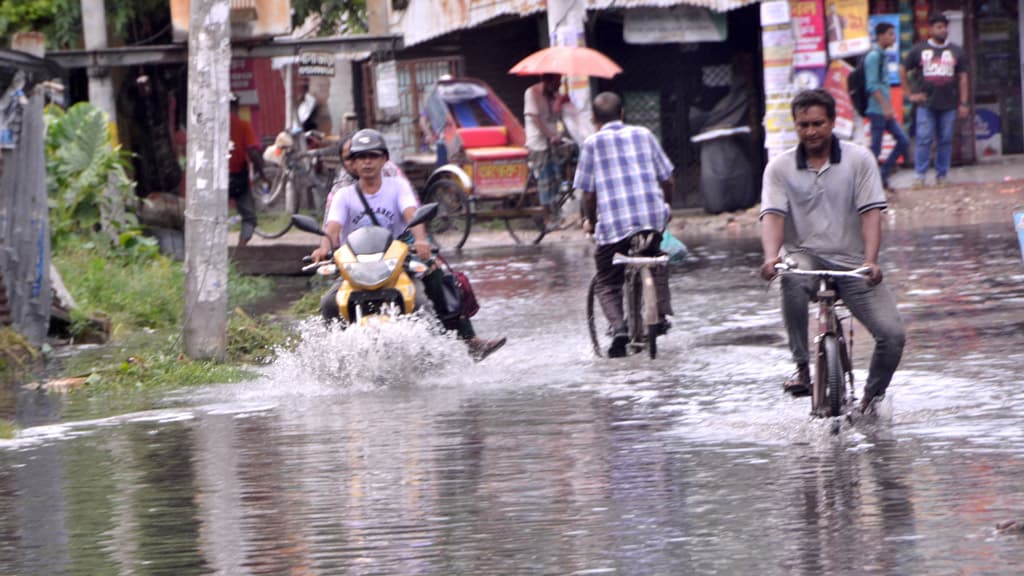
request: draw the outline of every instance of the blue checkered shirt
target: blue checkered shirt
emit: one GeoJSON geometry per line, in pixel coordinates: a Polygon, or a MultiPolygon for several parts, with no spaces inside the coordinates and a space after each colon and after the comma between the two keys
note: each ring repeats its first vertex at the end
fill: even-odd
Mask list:
{"type": "Polygon", "coordinates": [[[660,183],[671,178],[673,166],[652,133],[644,127],[626,125],[620,121],[603,124],[600,130],[586,139],[582,146],[574,181],[574,188],[596,194],[598,219],[595,230],[595,240],[598,245],[612,244],[643,230],[663,230],[669,214],[660,183]]]}

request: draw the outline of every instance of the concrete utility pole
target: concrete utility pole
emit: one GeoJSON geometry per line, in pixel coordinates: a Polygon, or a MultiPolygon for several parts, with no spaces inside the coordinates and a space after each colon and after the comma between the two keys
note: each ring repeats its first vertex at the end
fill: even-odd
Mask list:
{"type": "MultiPolygon", "coordinates": [[[[91,50],[103,49],[108,47],[104,0],[81,0],[82,21],[85,50],[91,50]]],[[[116,102],[114,94],[113,84],[109,68],[91,67],[88,71],[88,83],[89,101],[94,105],[107,113],[109,117],[111,125],[116,126],[116,102]]]]}
{"type": "Polygon", "coordinates": [[[185,353],[191,358],[224,359],[226,346],[228,261],[227,254],[227,218],[228,156],[230,137],[229,104],[230,87],[229,76],[231,56],[229,0],[192,0],[189,27],[187,187],[187,201],[185,213],[185,297],[183,330],[185,353]]]}
{"type": "MultiPolygon", "coordinates": [[[[583,0],[547,0],[547,17],[550,46],[586,46],[585,31],[585,25],[586,15],[583,0]]],[[[585,77],[567,77],[570,98],[580,112],[582,122],[588,122],[591,117],[591,98],[589,78],[585,77]]]]}

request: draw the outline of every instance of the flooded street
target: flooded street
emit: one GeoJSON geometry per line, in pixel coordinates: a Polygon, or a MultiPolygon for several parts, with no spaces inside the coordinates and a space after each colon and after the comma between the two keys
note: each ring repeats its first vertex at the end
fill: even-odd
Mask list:
{"type": "MultiPolygon", "coordinates": [[[[546,240],[538,249],[474,249],[457,260],[474,281],[483,309],[474,321],[481,336],[508,335],[506,347],[480,364],[471,363],[458,342],[433,335],[419,322],[331,335],[307,326],[307,340],[250,383],[183,390],[155,399],[151,410],[107,418],[86,399],[21,399],[36,406],[37,420],[14,441],[0,441],[0,574],[226,574],[450,575],[455,574],[902,574],[1015,574],[1024,563],[1024,536],[996,532],[997,522],[1024,518],[1024,267],[1011,224],[945,228],[897,228],[886,231],[883,265],[908,326],[908,345],[879,420],[831,434],[829,423],[809,419],[810,400],[784,397],[780,385],[792,369],[782,327],[777,286],[767,287],[755,274],[761,258],[758,238],[690,240],[691,258],[673,271],[674,327],[660,343],[657,361],[639,355],[616,361],[594,358],[586,330],[584,295],[594,266],[589,245],[546,240]]],[[[858,395],[866,377],[872,338],[859,326],[854,336],[858,395]]]]}

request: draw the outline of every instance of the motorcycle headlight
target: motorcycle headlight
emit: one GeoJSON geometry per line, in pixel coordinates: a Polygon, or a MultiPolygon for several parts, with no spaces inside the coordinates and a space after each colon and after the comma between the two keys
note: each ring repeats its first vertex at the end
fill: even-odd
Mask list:
{"type": "Polygon", "coordinates": [[[373,286],[381,283],[388,279],[394,269],[395,265],[387,263],[393,259],[381,260],[374,262],[364,262],[350,263],[345,265],[345,270],[346,274],[352,282],[365,286],[373,286]]]}

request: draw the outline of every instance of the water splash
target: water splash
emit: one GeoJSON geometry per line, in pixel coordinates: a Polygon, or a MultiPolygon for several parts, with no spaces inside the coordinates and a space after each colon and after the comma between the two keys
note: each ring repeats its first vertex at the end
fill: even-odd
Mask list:
{"type": "Polygon", "coordinates": [[[441,370],[455,370],[472,364],[465,347],[452,333],[443,331],[436,320],[419,315],[411,315],[384,322],[372,318],[364,325],[345,328],[325,326],[319,319],[311,319],[302,323],[297,329],[299,342],[292,350],[280,350],[276,361],[267,367],[265,375],[272,382],[286,382],[314,395],[318,390],[360,392],[384,388],[408,387],[430,381],[431,375],[441,370]]]}

